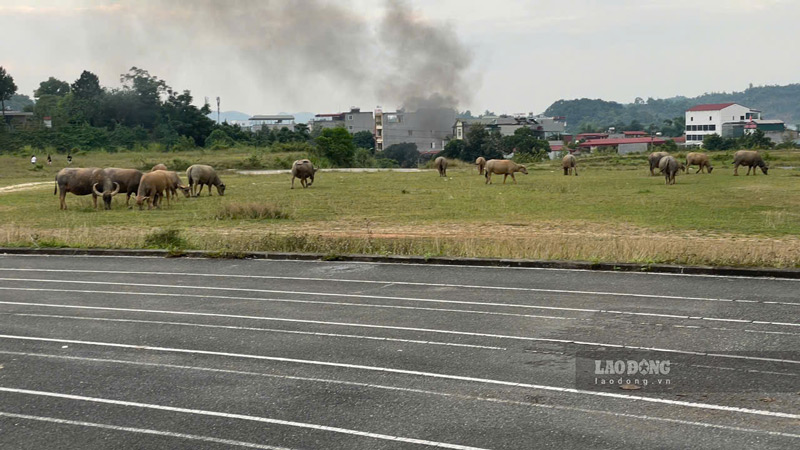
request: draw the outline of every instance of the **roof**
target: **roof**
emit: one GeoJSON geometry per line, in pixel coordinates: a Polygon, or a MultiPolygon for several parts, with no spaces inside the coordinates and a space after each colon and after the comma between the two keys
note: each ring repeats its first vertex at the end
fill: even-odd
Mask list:
{"type": "Polygon", "coordinates": [[[638,135],[646,135],[649,134],[643,131],[623,131],[623,134],[627,136],[638,135]]]}
{"type": "Polygon", "coordinates": [[[577,135],[578,139],[580,139],[589,136],[599,136],[608,137],[608,134],[606,133],[581,133],[577,135]]]}
{"type": "Polygon", "coordinates": [[[29,116],[33,116],[34,113],[30,112],[15,111],[7,110],[1,113],[6,116],[25,116],[25,117],[29,116]]]}
{"type": "Polygon", "coordinates": [[[693,107],[688,109],[687,111],[715,111],[724,109],[728,107],[737,104],[732,102],[730,103],[708,104],[697,105],[693,107]]]}
{"type": "Polygon", "coordinates": [[[282,120],[294,120],[294,116],[290,115],[253,115],[255,116],[249,118],[248,120],[273,120],[277,121],[282,120]]]}
{"type": "Polygon", "coordinates": [[[685,143],[686,141],[686,136],[684,135],[685,136],[674,137],[670,139],[676,143],[685,143]]]}
{"type": "Polygon", "coordinates": [[[643,138],[627,138],[605,139],[598,139],[588,140],[582,143],[578,144],[581,147],[613,146],[624,144],[650,143],[657,144],[662,144],[666,142],[666,139],[662,138],[657,138],[645,137],[643,138]]]}
{"type": "Polygon", "coordinates": [[[346,113],[325,113],[323,114],[316,114],[315,117],[330,117],[332,118],[337,117],[341,117],[343,118],[346,113]]]}
{"type": "Polygon", "coordinates": [[[562,150],[563,146],[563,144],[557,144],[553,145],[550,145],[551,152],[552,151],[558,151],[562,150]]]}

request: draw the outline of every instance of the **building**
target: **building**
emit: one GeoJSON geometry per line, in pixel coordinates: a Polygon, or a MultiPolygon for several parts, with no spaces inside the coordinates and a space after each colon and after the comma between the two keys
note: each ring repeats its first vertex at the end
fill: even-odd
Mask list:
{"type": "Polygon", "coordinates": [[[403,110],[398,110],[394,112],[385,112],[379,108],[375,110],[374,123],[376,146],[376,151],[382,151],[392,145],[402,143],[415,143],[420,152],[443,150],[447,140],[452,136],[453,126],[455,119],[455,110],[447,108],[432,108],[420,109],[414,112],[407,112],[403,110]]]}
{"type": "Polygon", "coordinates": [[[487,128],[487,130],[491,132],[496,130],[503,136],[513,135],[517,129],[524,128],[528,128],[532,130],[535,136],[541,139],[554,140],[562,138],[566,129],[566,123],[563,117],[556,117],[534,116],[529,114],[528,116],[520,115],[513,116],[503,115],[496,117],[468,118],[467,119],[461,118],[457,119],[453,128],[453,135],[455,139],[460,140],[465,138],[470,127],[480,124],[487,128]]]}
{"type": "Polygon", "coordinates": [[[368,131],[374,134],[375,130],[375,122],[372,112],[363,112],[357,107],[351,107],[348,112],[335,113],[317,114],[309,123],[310,128],[327,128],[342,127],[348,130],[352,134],[362,131],[368,131]]]}
{"type": "Polygon", "coordinates": [[[578,144],[579,148],[593,151],[600,147],[614,147],[618,153],[623,154],[641,152],[646,152],[654,145],[660,145],[666,143],[667,139],[660,137],[636,137],[632,138],[604,138],[587,140],[578,144]]]}
{"type": "Polygon", "coordinates": [[[752,119],[761,119],[761,111],[756,110],[734,103],[723,103],[719,104],[707,104],[694,106],[685,112],[686,133],[686,142],[687,146],[700,146],[704,137],[708,135],[715,134],[722,136],[724,123],[735,122],[746,122],[752,119]]]}
{"type": "Polygon", "coordinates": [[[5,121],[6,126],[10,128],[26,128],[30,119],[35,115],[31,112],[27,112],[6,110],[1,113],[5,121]]]}
{"type": "Polygon", "coordinates": [[[292,131],[295,124],[295,118],[291,115],[256,115],[247,119],[255,124],[252,127],[252,131],[256,132],[263,129],[268,130],[279,130],[285,127],[292,131]]]}
{"type": "Polygon", "coordinates": [[[626,138],[638,138],[650,136],[647,132],[643,131],[623,131],[623,137],[626,138]]]}

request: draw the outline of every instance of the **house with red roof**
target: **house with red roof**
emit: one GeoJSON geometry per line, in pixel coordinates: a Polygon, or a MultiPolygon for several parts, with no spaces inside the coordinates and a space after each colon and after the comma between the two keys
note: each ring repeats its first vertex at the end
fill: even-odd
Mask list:
{"type": "Polygon", "coordinates": [[[644,137],[648,136],[648,133],[644,131],[623,131],[623,136],[626,138],[633,138],[644,137]]]}
{"type": "Polygon", "coordinates": [[[715,134],[722,136],[723,123],[748,121],[752,119],[761,119],[761,111],[753,109],[734,103],[721,103],[719,104],[707,104],[697,105],[688,109],[685,113],[686,133],[686,146],[700,146],[704,137],[708,135],[715,134]]]}

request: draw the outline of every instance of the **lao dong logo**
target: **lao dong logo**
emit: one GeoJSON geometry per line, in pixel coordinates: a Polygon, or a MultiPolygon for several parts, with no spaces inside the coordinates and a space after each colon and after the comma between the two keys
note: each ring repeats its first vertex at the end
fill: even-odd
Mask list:
{"type": "Polygon", "coordinates": [[[595,375],[667,375],[670,371],[670,360],[649,360],[643,359],[639,361],[633,360],[595,360],[595,375]]]}

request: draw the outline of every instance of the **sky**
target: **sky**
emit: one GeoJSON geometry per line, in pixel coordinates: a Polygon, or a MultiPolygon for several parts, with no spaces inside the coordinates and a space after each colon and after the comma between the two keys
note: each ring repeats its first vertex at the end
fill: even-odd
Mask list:
{"type": "Polygon", "coordinates": [[[0,22],[5,38],[0,41],[0,63],[14,78],[20,93],[30,95],[40,82],[51,76],[72,82],[86,69],[98,75],[103,87],[120,87],[119,76],[133,66],[147,70],[177,90],[190,89],[197,103],[220,96],[222,110],[237,110],[252,114],[309,111],[318,113],[337,112],[356,105],[367,111],[381,105],[385,111],[403,106],[412,109],[426,101],[480,113],[487,109],[499,113],[541,113],[555,100],[589,97],[628,103],[639,97],[697,96],[706,92],[741,91],[749,86],[800,83],[800,62],[796,49],[800,2],[792,0],[555,0],[543,1],[501,0],[488,1],[452,0],[258,0],[117,0],[21,0],[0,4],[0,22]]]}

